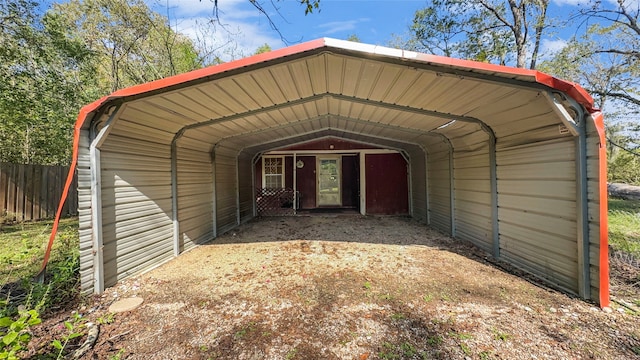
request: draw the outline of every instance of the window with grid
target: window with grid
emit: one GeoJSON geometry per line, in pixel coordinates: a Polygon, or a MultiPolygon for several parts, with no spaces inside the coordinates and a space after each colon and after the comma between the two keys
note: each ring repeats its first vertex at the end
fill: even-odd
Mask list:
{"type": "Polygon", "coordinates": [[[264,188],[283,188],[284,186],[283,176],[284,172],[284,157],[263,157],[263,182],[264,188]]]}

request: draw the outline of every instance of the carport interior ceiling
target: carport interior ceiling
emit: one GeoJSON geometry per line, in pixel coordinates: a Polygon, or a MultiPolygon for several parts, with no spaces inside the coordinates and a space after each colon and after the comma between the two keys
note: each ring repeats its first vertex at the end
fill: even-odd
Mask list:
{"type": "Polygon", "coordinates": [[[327,136],[342,138],[399,150],[409,159],[411,216],[457,238],[468,241],[566,291],[607,303],[606,265],[602,260],[601,212],[602,117],[582,88],[538,72],[452,59],[330,39],[318,40],[119,91],[84,108],[78,119],[81,241],[83,288],[99,291],[120,279],[148,269],[200,243],[205,242],[254,217],[253,161],[266,151],[327,136]]]}

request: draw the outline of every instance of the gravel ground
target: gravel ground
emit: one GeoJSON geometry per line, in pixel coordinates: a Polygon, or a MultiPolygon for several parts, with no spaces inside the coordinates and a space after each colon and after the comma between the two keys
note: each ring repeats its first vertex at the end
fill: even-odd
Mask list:
{"type": "MultiPolygon", "coordinates": [[[[94,349],[84,358],[91,359],[519,359],[634,359],[640,354],[640,328],[637,315],[615,309],[607,313],[593,305],[542,286],[488,262],[487,255],[473,246],[455,241],[406,217],[323,216],[257,219],[148,273],[121,282],[87,303],[81,310],[87,321],[102,322],[100,335],[94,349]],[[109,316],[106,308],[116,300],[134,296],[144,298],[144,303],[136,310],[109,316]]],[[[49,320],[38,329],[30,355],[45,351],[51,339],[64,333],[63,321],[67,314],[49,320]]]]}

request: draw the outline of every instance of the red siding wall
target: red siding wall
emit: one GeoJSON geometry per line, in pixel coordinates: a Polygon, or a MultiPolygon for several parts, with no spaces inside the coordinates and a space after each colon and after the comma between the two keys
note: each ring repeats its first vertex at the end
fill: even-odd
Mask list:
{"type": "Polygon", "coordinates": [[[366,210],[367,214],[384,214],[388,215],[397,214],[408,214],[408,183],[407,164],[404,158],[399,154],[369,154],[365,156],[366,171],[366,210]]]}

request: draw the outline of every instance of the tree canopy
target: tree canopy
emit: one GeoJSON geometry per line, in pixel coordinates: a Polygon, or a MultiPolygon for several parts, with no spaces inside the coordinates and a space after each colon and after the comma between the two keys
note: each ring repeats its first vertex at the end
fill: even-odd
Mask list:
{"type": "MultiPolygon", "coordinates": [[[[197,36],[187,36],[175,31],[167,17],[152,10],[144,0],[71,0],[46,6],[32,0],[3,0],[0,4],[0,162],[64,164],[70,160],[72,127],[80,107],[114,90],[222,62],[221,57],[230,51],[237,55],[238,48],[231,46],[221,50],[220,45],[233,43],[233,33],[223,41],[212,42],[219,34],[203,27],[197,36]]],[[[415,12],[408,36],[395,38],[393,46],[435,54],[540,70],[580,84],[594,96],[597,106],[604,108],[607,118],[612,177],[623,179],[640,178],[640,168],[630,172],[623,164],[637,163],[640,151],[640,9],[635,0],[590,1],[578,6],[570,13],[549,12],[550,0],[432,0],[415,12]],[[572,38],[559,41],[562,45],[558,51],[544,51],[545,41],[556,40],[562,28],[573,29],[572,38]]],[[[280,1],[266,2],[248,0],[278,32],[270,17],[280,1]]],[[[298,0],[306,15],[320,10],[320,0],[298,0]]],[[[214,17],[218,16],[218,0],[204,0],[212,3],[214,17]]],[[[272,50],[266,43],[255,50],[256,54],[272,50]]],[[[347,40],[360,41],[354,33],[347,40]]]]}
{"type": "Polygon", "coordinates": [[[64,164],[70,162],[70,148],[73,123],[81,106],[117,89],[196,69],[203,65],[191,40],[171,29],[166,18],[152,11],[140,0],[73,0],[44,9],[34,0],[10,0],[0,2],[0,111],[0,161],[19,163],[64,164]]]}

